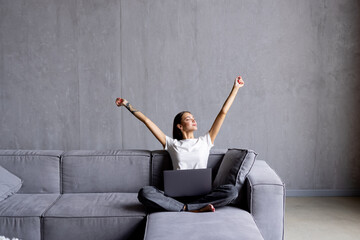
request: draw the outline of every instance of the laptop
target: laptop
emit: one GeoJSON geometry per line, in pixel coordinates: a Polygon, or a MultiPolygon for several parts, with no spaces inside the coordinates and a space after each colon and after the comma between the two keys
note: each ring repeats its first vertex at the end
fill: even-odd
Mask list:
{"type": "Polygon", "coordinates": [[[199,196],[204,195],[210,192],[212,188],[212,171],[211,167],[206,169],[202,169],[180,170],[166,170],[162,173],[164,173],[164,191],[166,196],[175,197],[184,197],[199,196]]]}

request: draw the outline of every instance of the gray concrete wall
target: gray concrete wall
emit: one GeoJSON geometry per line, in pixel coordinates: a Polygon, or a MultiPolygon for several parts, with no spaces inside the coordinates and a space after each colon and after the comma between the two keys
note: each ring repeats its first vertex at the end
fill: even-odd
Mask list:
{"type": "Polygon", "coordinates": [[[199,124],[198,136],[208,130],[229,93],[235,77],[241,73],[246,84],[240,91],[215,142],[215,148],[237,147],[254,149],[279,173],[289,189],[360,190],[360,184],[360,43],[360,2],[356,0],[248,1],[226,0],[96,0],[0,0],[0,149],[161,149],[160,145],[147,129],[126,110],[117,108],[114,103],[116,97],[124,97],[151,119],[167,134],[171,136],[173,116],[180,111],[189,110],[194,114],[199,124]]]}

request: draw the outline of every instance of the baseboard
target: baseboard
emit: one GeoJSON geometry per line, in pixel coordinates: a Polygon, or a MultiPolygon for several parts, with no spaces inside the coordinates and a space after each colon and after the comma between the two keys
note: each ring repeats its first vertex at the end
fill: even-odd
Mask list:
{"type": "Polygon", "coordinates": [[[334,197],[353,196],[360,196],[360,190],[335,190],[331,189],[311,190],[302,190],[288,189],[290,190],[286,190],[286,196],[289,197],[334,197]]]}

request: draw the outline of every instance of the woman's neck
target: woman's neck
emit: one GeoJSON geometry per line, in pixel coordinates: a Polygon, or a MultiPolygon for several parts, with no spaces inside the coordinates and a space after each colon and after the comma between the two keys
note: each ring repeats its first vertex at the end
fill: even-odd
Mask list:
{"type": "Polygon", "coordinates": [[[183,135],[183,140],[188,139],[194,139],[194,135],[193,132],[184,132],[182,133],[183,135]]]}

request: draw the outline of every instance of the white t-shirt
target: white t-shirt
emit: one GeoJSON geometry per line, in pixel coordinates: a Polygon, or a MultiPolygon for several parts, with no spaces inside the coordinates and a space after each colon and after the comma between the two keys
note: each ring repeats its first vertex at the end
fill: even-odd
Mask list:
{"type": "Polygon", "coordinates": [[[177,140],[166,136],[166,144],[165,148],[169,153],[172,160],[174,170],[193,169],[207,168],[208,159],[211,147],[213,147],[209,133],[205,134],[207,135],[198,138],[190,139],[177,140]]]}

